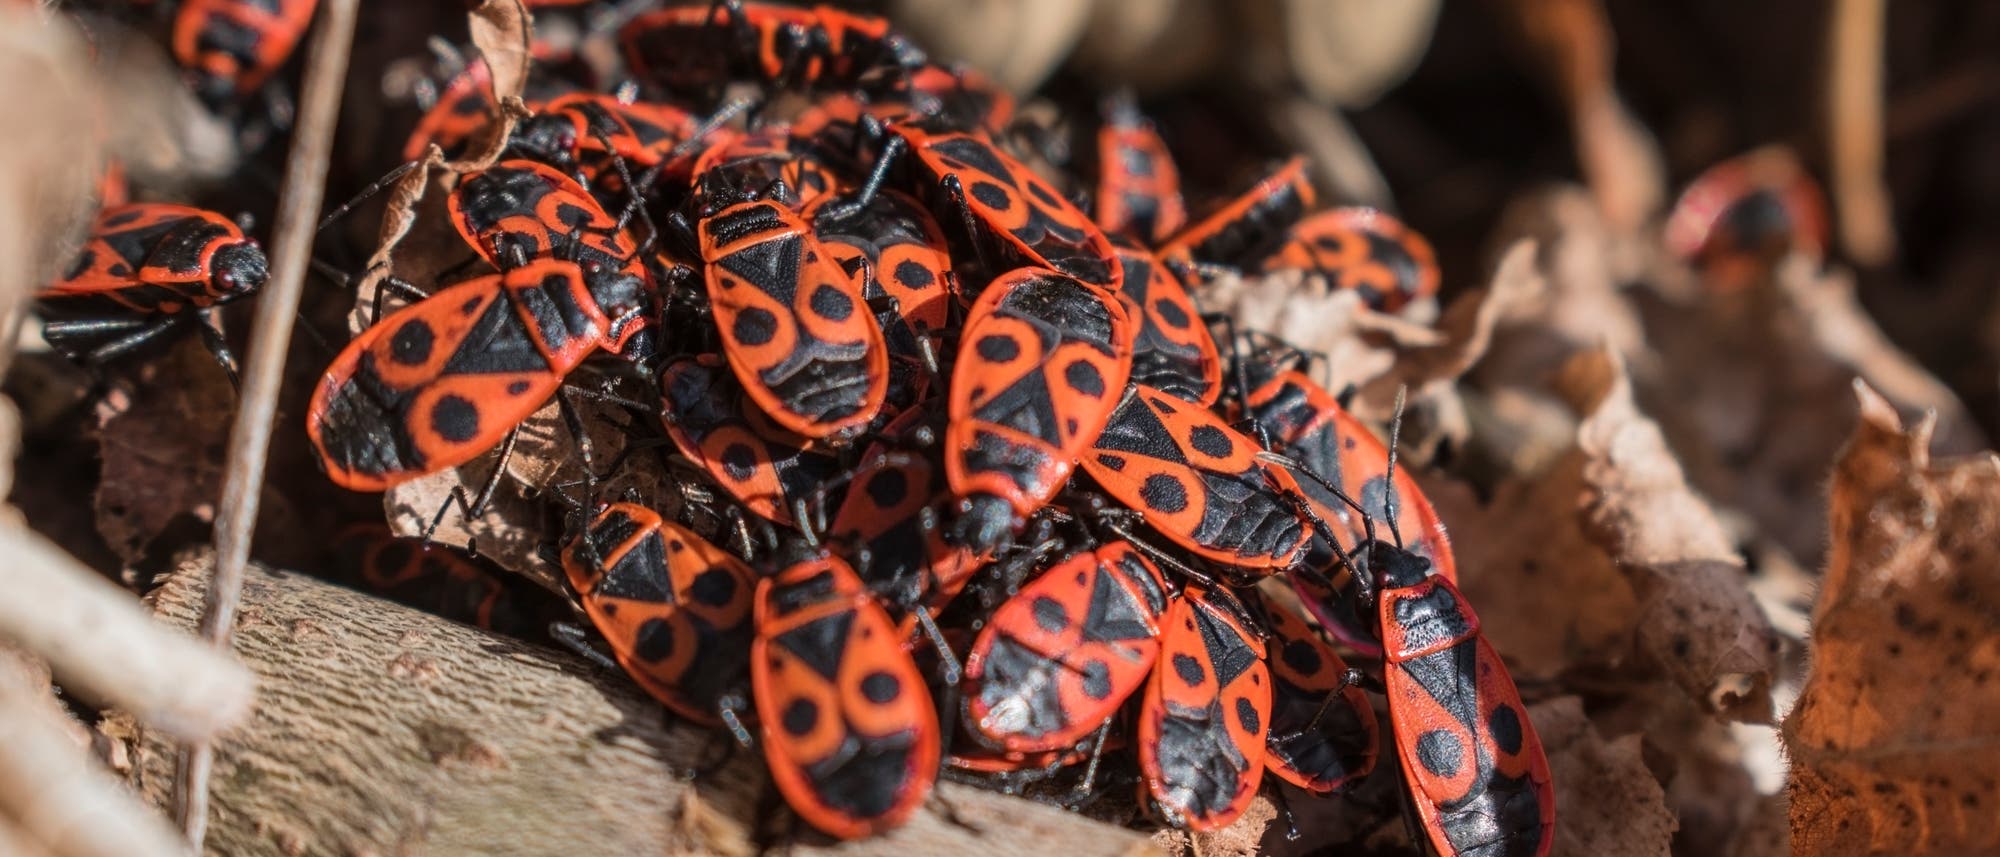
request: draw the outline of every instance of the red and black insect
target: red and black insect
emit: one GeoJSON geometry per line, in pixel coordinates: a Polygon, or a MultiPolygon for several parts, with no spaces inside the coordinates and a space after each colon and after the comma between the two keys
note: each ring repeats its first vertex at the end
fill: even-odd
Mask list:
{"type": "Polygon", "coordinates": [[[1262,447],[1204,408],[1148,387],[1133,385],[1090,450],[1080,457],[1085,471],[1112,497],[1142,515],[1151,527],[1196,555],[1240,569],[1265,572],[1287,568],[1301,558],[1307,546],[1307,522],[1298,505],[1299,486],[1286,470],[1261,458],[1262,447]]]}
{"type": "Polygon", "coordinates": [[[1272,774],[1308,792],[1325,795],[1344,789],[1367,775],[1374,768],[1380,744],[1375,712],[1343,660],[1304,619],[1288,609],[1267,602],[1263,614],[1271,648],[1268,664],[1272,674],[1272,705],[1265,766],[1272,774]]]}
{"type": "Polygon", "coordinates": [[[1315,478],[1296,477],[1302,498],[1321,521],[1331,526],[1344,523],[1349,537],[1335,547],[1315,531],[1300,573],[1287,575],[1308,609],[1330,631],[1359,652],[1372,656],[1380,654],[1371,615],[1364,615],[1360,595],[1341,557],[1368,536],[1367,528],[1394,519],[1400,531],[1390,535],[1432,563],[1437,573],[1456,581],[1455,559],[1443,523],[1408,470],[1397,471],[1391,481],[1389,448],[1337,402],[1337,398],[1301,372],[1253,360],[1244,364],[1250,390],[1248,418],[1276,449],[1333,486],[1368,513],[1366,519],[1315,478]]]}
{"type": "Polygon", "coordinates": [[[675,713],[701,724],[720,725],[722,708],[743,691],[748,674],[748,651],[753,638],[752,605],[758,578],[743,561],[644,506],[620,502],[607,507],[563,550],[562,566],[583,610],[607,641],[616,659],[641,687],[675,713]]]}
{"type": "Polygon", "coordinates": [[[882,441],[866,451],[827,533],[850,553],[869,588],[901,623],[906,636],[915,630],[918,608],[935,616],[960,593],[980,566],[971,551],[948,541],[940,524],[941,511],[952,499],[942,466],[930,457],[897,449],[919,446],[919,436],[935,436],[935,412],[912,409],[881,430],[882,441]]]}
{"type": "Polygon", "coordinates": [[[1206,407],[1214,404],[1222,390],[1222,364],[1216,343],[1188,291],[1174,273],[1150,252],[1119,240],[1116,253],[1123,270],[1123,289],[1118,293],[1132,317],[1141,323],[1134,344],[1132,381],[1206,407]]]}
{"type": "Polygon", "coordinates": [[[871,836],[898,826],[926,799],[938,772],[941,752],[939,722],[927,687],[895,624],[848,564],[823,552],[792,563],[758,585],[755,602],[756,636],[751,649],[751,676],[768,767],[781,794],[808,824],[839,839],[871,836]]]}
{"type": "Polygon", "coordinates": [[[611,158],[621,159],[632,173],[659,167],[661,180],[685,183],[695,170],[696,153],[682,150],[691,137],[702,131],[703,117],[666,104],[643,102],[627,103],[611,95],[581,92],[564,94],[532,107],[534,114],[518,123],[509,142],[513,152],[568,171],[579,172],[590,178],[593,190],[616,176],[611,169],[611,158]]]}
{"type": "Polygon", "coordinates": [[[506,160],[469,176],[447,197],[447,207],[454,226],[467,243],[485,260],[504,271],[538,259],[554,257],[573,261],[587,270],[612,269],[643,279],[647,276],[637,252],[637,243],[582,185],[555,168],[534,160],[506,160]]]}
{"type": "Polygon", "coordinates": [[[1291,269],[1320,274],[1327,279],[1329,288],[1355,290],[1369,307],[1379,311],[1396,312],[1417,300],[1437,294],[1441,274],[1429,241],[1391,215],[1366,207],[1343,207],[1313,213],[1295,226],[1281,247],[1263,263],[1265,272],[1291,269]]]}
{"type": "Polygon", "coordinates": [[[354,491],[379,491],[421,475],[462,464],[495,446],[557,391],[566,375],[591,354],[604,350],[635,361],[648,356],[649,340],[639,334],[649,325],[650,289],[642,278],[611,269],[587,270],[573,262],[547,258],[446,288],[387,317],[352,341],[330,364],[315,393],[307,418],[307,432],[331,480],[354,491]]]}
{"type": "Polygon", "coordinates": [[[698,179],[695,203],[708,216],[731,204],[748,199],[764,199],[782,203],[793,212],[800,212],[817,199],[842,187],[842,180],[821,155],[822,148],[809,145],[786,125],[770,125],[745,133],[731,135],[704,148],[692,167],[698,179]]]}
{"type": "Polygon", "coordinates": [[[952,375],[944,453],[947,476],[960,501],[957,540],[983,554],[1004,541],[1021,519],[1041,509],[1068,479],[1076,459],[1102,431],[1128,381],[1137,325],[1112,293],[1047,269],[1021,268],[996,279],[968,313],[952,375]]]}
{"type": "Polygon", "coordinates": [[[1013,122],[1016,106],[1013,96],[988,77],[970,68],[927,64],[913,71],[896,94],[908,100],[917,115],[936,119],[943,127],[982,133],[990,137],[1000,137],[1013,122]]]}
{"type": "Polygon", "coordinates": [[[441,147],[448,158],[461,157],[492,120],[496,110],[490,71],[483,59],[474,59],[458,74],[453,76],[435,102],[419,120],[407,141],[403,151],[404,161],[418,161],[433,142],[441,147]]]}
{"type": "Polygon", "coordinates": [[[709,300],[727,359],[751,399],[779,425],[804,437],[840,442],[859,432],[880,413],[888,387],[888,355],[881,328],[865,306],[862,285],[819,240],[805,220],[790,207],[767,198],[735,201],[711,188],[708,205],[727,205],[700,220],[697,230],[709,300]]]}
{"type": "Polygon", "coordinates": [[[628,65],[636,75],[677,93],[706,94],[732,81],[747,80],[791,89],[850,88],[874,78],[904,76],[925,62],[924,54],[882,18],[823,5],[806,8],[773,3],[721,0],[656,10],[636,17],[619,31],[628,65]]]}
{"type": "Polygon", "coordinates": [[[1185,273],[1201,267],[1217,267],[1244,270],[1255,269],[1284,243],[1288,231],[1312,208],[1316,195],[1306,176],[1304,159],[1296,156],[1248,190],[1180,232],[1158,250],[1160,258],[1185,273]]]}
{"type": "Polygon", "coordinates": [[[58,351],[91,364],[101,364],[140,349],[185,326],[195,326],[234,379],[235,362],[209,316],[215,307],[255,294],[264,284],[268,274],[265,254],[235,223],[215,212],[165,203],[139,203],[110,207],[99,212],[90,237],[61,278],[37,293],[37,306],[45,318],[44,338],[58,351]]]}
{"type": "Polygon", "coordinates": [[[1163,619],[1160,656],[1139,708],[1136,741],[1144,788],[1173,825],[1205,832],[1227,826],[1249,808],[1263,778],[1272,693],[1263,642],[1245,621],[1240,605],[1224,591],[1189,585],[1169,606],[1163,619]]]}
{"type": "Polygon", "coordinates": [[[1025,754],[1068,750],[1104,724],[1150,675],[1160,650],[1161,619],[1168,605],[1168,588],[1158,568],[1127,541],[1113,541],[1055,564],[995,610],[965,659],[965,725],[977,740],[996,749],[1025,754]]]}
{"type": "Polygon", "coordinates": [[[889,399],[899,411],[927,394],[945,339],[957,286],[942,230],[918,200],[895,191],[883,191],[861,206],[852,206],[848,196],[825,196],[804,212],[825,247],[849,273],[862,283],[862,295],[874,312],[892,361],[889,399]]]}
{"type": "Polygon", "coordinates": [[[1115,293],[1122,283],[1122,273],[1108,238],[1090,218],[1025,165],[999,149],[980,133],[936,129],[935,123],[910,122],[889,127],[891,137],[881,156],[883,163],[893,162],[905,148],[913,155],[929,199],[943,221],[962,231],[973,252],[957,254],[959,259],[978,258],[984,277],[993,277],[1019,267],[1043,267],[1115,293]]]}
{"type": "Polygon", "coordinates": [[[285,64],[312,20],[319,0],[182,0],[173,24],[170,47],[177,62],[192,76],[194,92],[212,107],[220,107],[256,92],[273,73],[285,64]]]}
{"type": "Polygon", "coordinates": [[[1383,674],[1391,725],[1409,796],[1432,847],[1444,855],[1507,855],[1537,857],[1547,854],[1553,843],[1555,808],[1550,772],[1540,741],[1500,657],[1481,634],[1479,620],[1454,584],[1442,575],[1432,574],[1428,560],[1383,541],[1368,541],[1355,553],[1360,573],[1374,575],[1385,660],[1383,674]]]}
{"type": "Polygon", "coordinates": [[[424,542],[421,538],[395,537],[381,524],[353,526],[336,537],[335,566],[341,580],[404,605],[462,623],[524,639],[545,639],[551,623],[567,617],[570,611],[549,592],[489,565],[476,556],[424,542]]]}
{"type": "Polygon", "coordinates": [[[1098,174],[1095,198],[1095,220],[1106,233],[1132,238],[1148,246],[1157,246],[1182,229],[1187,223],[1187,212],[1182,195],[1178,166],[1152,123],[1141,114],[1128,95],[1107,100],[1096,140],[1098,174]]]}
{"type": "Polygon", "coordinates": [[[1670,252],[1701,267],[1705,281],[1714,291],[1735,291],[1755,285],[1788,253],[1798,251],[1816,264],[1823,256],[1828,240],[1825,196],[1813,178],[1787,149],[1765,148],[1728,160],[1705,171],[1679,197],[1667,222],[1663,238],[1670,252]]]}
{"type": "Polygon", "coordinates": [[[840,472],[840,459],[802,437],[774,424],[759,407],[747,400],[740,385],[715,354],[678,359],[662,370],[663,416],[668,433],[683,455],[703,468],[748,510],[781,525],[795,524],[794,504],[810,499],[821,486],[840,472]]]}

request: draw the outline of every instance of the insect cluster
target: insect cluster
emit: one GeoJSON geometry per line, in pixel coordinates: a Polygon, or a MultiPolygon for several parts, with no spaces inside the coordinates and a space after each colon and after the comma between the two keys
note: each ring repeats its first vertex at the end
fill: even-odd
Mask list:
{"type": "MultiPolygon", "coordinates": [[[[1410,819],[1440,854],[1546,854],[1555,812],[1548,765],[1519,695],[1462,594],[1444,526],[1392,451],[1307,373],[1311,355],[1201,313],[1203,291],[1217,277],[1303,270],[1389,314],[1436,294],[1439,268],[1425,239],[1381,211],[1318,207],[1301,158],[1284,163],[1232,200],[1188,207],[1166,141],[1128,99],[1109,97],[1070,160],[1016,113],[1014,99],[971,71],[936,65],[883,19],[831,8],[725,1],[642,11],[616,32],[631,83],[605,94],[540,67],[498,161],[457,178],[442,206],[469,259],[433,283],[387,282],[397,301],[332,360],[315,390],[305,428],[329,478],[349,490],[380,491],[514,447],[517,428],[554,400],[571,432],[582,478],[547,497],[567,525],[549,536],[586,634],[672,712],[760,747],[778,791],[807,824],[841,839],[891,830],[926,801],[940,772],[1006,786],[1068,776],[1072,805],[1101,796],[1126,758],[1143,802],[1174,827],[1212,831],[1238,819],[1270,776],[1315,795],[1345,790],[1376,767],[1380,728],[1368,690],[1383,695],[1410,819]],[[684,504],[655,509],[604,488],[636,454],[668,458],[684,504]],[[585,401],[629,411],[627,452],[597,461],[585,401]]],[[[44,303],[94,301],[88,320],[50,322],[50,340],[99,360],[116,356],[262,283],[262,258],[231,223],[203,211],[158,206],[105,210],[89,253],[44,303]]],[[[543,615],[475,569],[372,542],[367,583],[496,625],[531,626],[543,615]]],[[[477,61],[449,84],[404,151],[464,153],[499,120],[489,72],[477,61]]],[[[202,74],[251,88],[250,58],[211,52],[202,74]]]]}

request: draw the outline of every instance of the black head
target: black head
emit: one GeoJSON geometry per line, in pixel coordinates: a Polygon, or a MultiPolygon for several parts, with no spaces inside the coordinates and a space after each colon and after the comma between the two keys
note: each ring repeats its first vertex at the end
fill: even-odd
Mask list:
{"type": "Polygon", "coordinates": [[[211,284],[219,302],[225,302],[253,294],[263,287],[268,278],[268,262],[259,246],[253,240],[227,244],[217,250],[211,260],[211,284]]]}
{"type": "Polygon", "coordinates": [[[1430,560],[1412,551],[1381,540],[1368,540],[1354,548],[1353,556],[1362,574],[1371,575],[1381,589],[1404,588],[1420,584],[1430,576],[1432,565],[1430,560]]]}

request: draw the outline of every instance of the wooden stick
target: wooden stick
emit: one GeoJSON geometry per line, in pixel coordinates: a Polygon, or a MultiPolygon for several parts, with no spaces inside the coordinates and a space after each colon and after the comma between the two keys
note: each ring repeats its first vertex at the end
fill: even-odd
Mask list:
{"type": "MultiPolygon", "coordinates": [[[[285,359],[311,253],[348,63],[359,0],[330,0],[322,5],[303,87],[304,94],[274,228],[271,276],[259,300],[242,396],[232,430],[226,483],[216,518],[215,537],[218,560],[200,630],[203,636],[220,648],[229,648],[241,580],[248,560],[285,359]]],[[[176,814],[191,844],[199,851],[204,837],[210,746],[200,739],[187,748],[178,780],[176,814]]]]}
{"type": "Polygon", "coordinates": [[[173,828],[154,810],[138,801],[90,758],[43,682],[27,682],[19,670],[0,669],[0,741],[0,854],[47,854],[56,857],[171,857],[185,852],[173,828]]]}
{"type": "Polygon", "coordinates": [[[1886,25],[1885,0],[1837,0],[1830,21],[1828,99],[1833,191],[1841,240],[1849,256],[1866,267],[1888,263],[1896,244],[1889,195],[1883,177],[1885,137],[1883,119],[1886,25]]]}
{"type": "Polygon", "coordinates": [[[242,718],[251,706],[252,676],[239,665],[186,637],[159,627],[131,596],[35,533],[17,525],[0,525],[0,590],[0,635],[46,659],[65,689],[95,703],[115,706],[182,739],[203,739],[242,718]]]}
{"type": "MultiPolygon", "coordinates": [[[[685,773],[721,757],[731,743],[725,733],[673,721],[622,672],[604,671],[569,653],[496,636],[294,573],[273,573],[253,566],[244,581],[237,653],[260,677],[260,704],[254,719],[217,749],[212,854],[752,854],[761,820],[771,844],[805,854],[1111,857],[1151,852],[1146,835],[999,793],[949,783],[904,827],[881,838],[836,845],[792,822],[769,788],[761,751],[736,751],[728,763],[690,783],[685,773]],[[938,812],[941,798],[974,830],[954,825],[938,812]]],[[[119,717],[103,728],[114,739],[130,738],[133,782],[149,800],[163,799],[172,745],[119,717]]],[[[187,557],[152,598],[159,616],[173,626],[193,626],[209,579],[207,556],[187,557]]]]}

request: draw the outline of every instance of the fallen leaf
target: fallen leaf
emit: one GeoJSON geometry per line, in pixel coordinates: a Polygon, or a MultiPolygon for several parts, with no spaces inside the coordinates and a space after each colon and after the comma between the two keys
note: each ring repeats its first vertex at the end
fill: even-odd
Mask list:
{"type": "Polygon", "coordinates": [[[1760,722],[1770,719],[1770,689],[1780,653],[1778,639],[1747,589],[1748,579],[1733,544],[1705,502],[1689,490],[1656,425],[1638,412],[1621,363],[1607,350],[1578,354],[1562,376],[1573,407],[1583,415],[1572,446],[1544,473],[1519,475],[1502,483],[1483,507],[1463,495],[1446,492],[1432,498],[1451,526],[1468,600],[1478,605],[1486,632],[1523,679],[1552,679],[1577,670],[1606,673],[1628,687],[1664,676],[1720,719],[1760,722]]]}
{"type": "Polygon", "coordinates": [[[1581,518],[1587,534],[1603,549],[1632,586],[1639,608],[1633,633],[1637,650],[1691,695],[1704,700],[1722,719],[1766,723],[1773,713],[1770,692],[1780,653],[1779,638],[1747,589],[1747,575],[1733,543],[1705,501],[1691,491],[1658,426],[1638,412],[1624,368],[1613,351],[1601,350],[1578,355],[1565,369],[1562,387],[1577,411],[1588,415],[1577,431],[1585,488],[1581,518]]]}
{"type": "Polygon", "coordinates": [[[2000,459],[1990,453],[1933,464],[1931,456],[1932,419],[1906,430],[1889,400],[1859,382],[1860,424],[1834,466],[1831,488],[1831,542],[1813,627],[1811,668],[1798,704],[1783,723],[1783,736],[1792,760],[1790,815],[1795,853],[1808,857],[1890,853],[1919,855],[1991,852],[2000,846],[2000,732],[1992,715],[2000,707],[2000,579],[1991,572],[2000,561],[2000,459]]]}
{"type": "Polygon", "coordinates": [[[1531,705],[1528,713],[1545,747],[1556,791],[1557,823],[1551,856],[1588,855],[1595,857],[1650,857],[1669,854],[1676,819],[1666,805],[1662,787],[1641,756],[1641,736],[1632,733],[1607,741],[1584,715],[1580,699],[1571,695],[1531,705]]]}

